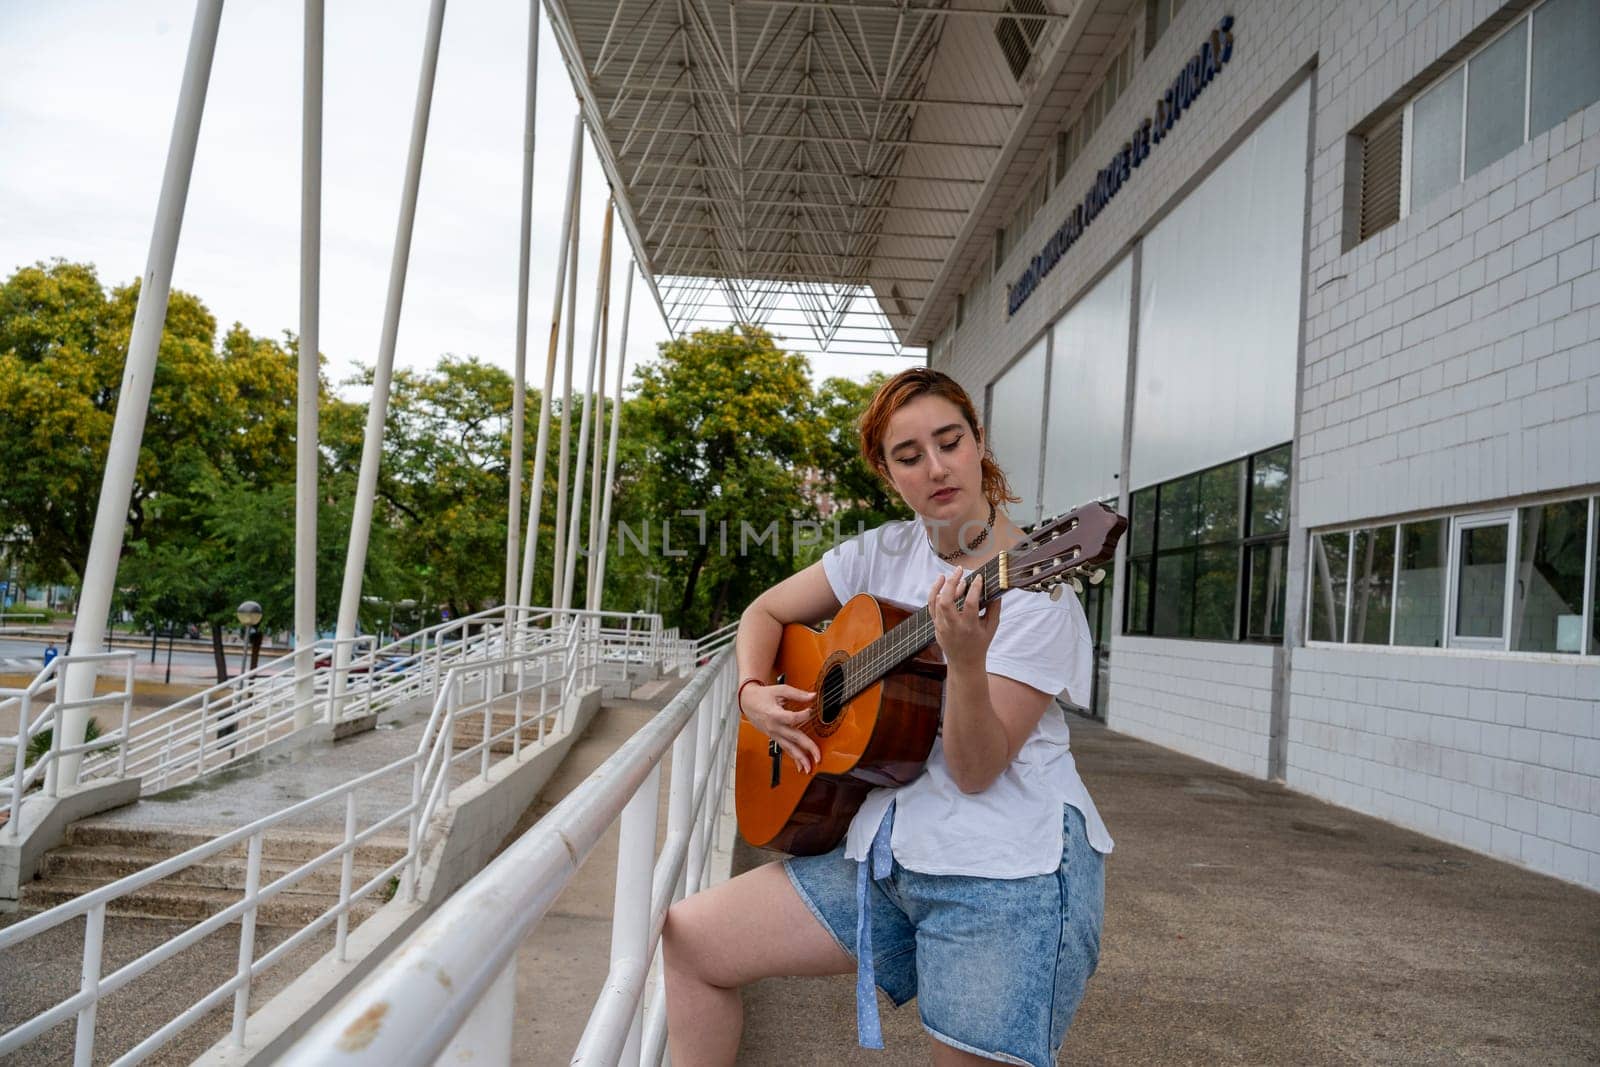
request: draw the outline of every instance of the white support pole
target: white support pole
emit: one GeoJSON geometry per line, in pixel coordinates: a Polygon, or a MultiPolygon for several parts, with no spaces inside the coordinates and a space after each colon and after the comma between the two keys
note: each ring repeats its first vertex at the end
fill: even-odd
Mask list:
{"type": "Polygon", "coordinates": [[[611,514],[619,438],[620,417],[622,412],[623,387],[633,283],[636,264],[631,261],[625,284],[621,329],[617,354],[616,382],[609,436],[600,524],[602,532],[597,555],[591,565],[596,576],[593,610],[603,609],[603,596],[611,523],[611,514]]]}
{"type": "Polygon", "coordinates": [[[581,169],[578,186],[574,194],[574,212],[568,261],[566,306],[567,312],[563,368],[564,392],[561,421],[556,512],[554,527],[555,540],[552,573],[552,607],[563,609],[569,606],[562,601],[563,577],[567,547],[566,529],[568,505],[567,494],[570,454],[570,419],[575,340],[576,301],[581,222],[581,169]]]}
{"type": "Polygon", "coordinates": [[[548,454],[549,428],[565,286],[582,162],[582,114],[574,116],[571,156],[553,303],[552,317],[541,401],[534,469],[529,492],[529,508],[520,581],[518,603],[531,605],[533,579],[540,528],[540,517],[548,454]]]}
{"type": "MultiPolygon", "coordinates": [[[[656,860],[656,840],[661,768],[658,762],[624,809],[621,819],[610,953],[612,973],[629,960],[640,961],[641,975],[647,979],[653,873],[656,860]]],[[[644,979],[620,1063],[638,1065],[644,1003],[643,989],[649,986],[644,979]]]]}
{"type": "Polygon", "coordinates": [[[315,713],[316,569],[318,509],[319,367],[321,176],[324,0],[306,0],[304,34],[301,237],[300,326],[298,370],[297,453],[294,600],[296,693],[295,728],[311,725],[315,713]]]}
{"type": "Polygon", "coordinates": [[[377,365],[375,369],[351,528],[336,633],[342,641],[336,645],[335,690],[341,694],[347,683],[347,672],[341,669],[350,662],[350,639],[355,636],[371,525],[393,365],[412,236],[446,0],[432,0],[414,112],[412,130],[377,365]]]}
{"type": "MultiPolygon", "coordinates": [[[[593,431],[590,495],[587,515],[589,524],[585,608],[592,611],[597,609],[596,564],[600,542],[605,538],[599,522],[603,470],[605,411],[604,395],[609,336],[609,319],[611,284],[611,260],[608,243],[604,297],[601,303],[598,352],[598,360],[592,372],[595,411],[593,431]]],[[[608,202],[608,227],[615,202],[608,202]]]]}
{"type": "Polygon", "coordinates": [[[514,959],[492,982],[444,1051],[435,1062],[439,1065],[452,1065],[471,1062],[487,1064],[508,1064],[512,1062],[512,1046],[516,992],[516,967],[514,959]]]}
{"type": "Polygon", "coordinates": [[[608,198],[602,236],[591,337],[591,349],[586,374],[570,512],[568,516],[567,547],[563,577],[561,606],[570,608],[573,602],[577,556],[579,552],[585,465],[587,460],[588,440],[599,343],[608,288],[612,225],[612,203],[608,198]]]}
{"type": "MultiPolygon", "coordinates": [[[[130,338],[70,649],[72,656],[103,652],[104,640],[168,301],[174,264],[222,10],[222,0],[203,0],[197,5],[145,271],[130,338]]],[[[69,662],[63,685],[65,701],[84,701],[93,695],[98,665],[69,662]]],[[[64,746],[82,745],[90,709],[70,706],[61,717],[59,743],[64,746]]],[[[57,780],[69,786],[75,783],[81,755],[73,754],[62,758],[57,780]]]]}
{"type": "MultiPolygon", "coordinates": [[[[531,264],[531,223],[536,133],[535,126],[536,115],[540,0],[530,0],[521,203],[521,213],[511,447],[508,468],[508,496],[505,585],[504,602],[507,606],[519,603],[518,561],[520,548],[521,488],[524,448],[527,339],[528,325],[528,293],[531,264]]],[[[507,625],[514,625],[516,620],[508,614],[507,625]]]]}

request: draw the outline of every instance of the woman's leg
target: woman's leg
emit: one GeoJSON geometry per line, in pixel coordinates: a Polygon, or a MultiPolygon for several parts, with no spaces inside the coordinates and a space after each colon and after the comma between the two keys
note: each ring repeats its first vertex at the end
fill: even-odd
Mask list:
{"type": "Polygon", "coordinates": [[[843,950],[802,901],[780,863],[770,863],[683,900],[670,908],[662,934],[671,1057],[675,1064],[702,1066],[734,1063],[742,1027],[741,986],[761,978],[782,975],[829,975],[853,972],[856,962],[843,950]]]}

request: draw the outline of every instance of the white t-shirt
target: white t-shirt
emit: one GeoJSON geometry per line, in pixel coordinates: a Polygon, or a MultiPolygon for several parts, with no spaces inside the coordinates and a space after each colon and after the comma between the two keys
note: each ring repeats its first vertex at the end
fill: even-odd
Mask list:
{"type": "MultiPolygon", "coordinates": [[[[1059,867],[1063,847],[1061,806],[1068,803],[1082,813],[1092,848],[1103,854],[1112,851],[1112,841],[1076,769],[1064,714],[1051,706],[1009,766],[984,792],[966,795],[955,784],[946,765],[941,736],[934,743],[923,774],[904,787],[873,789],[855,816],[847,834],[847,857],[864,860],[890,802],[897,807],[890,841],[895,858],[908,869],[930,874],[1017,878],[1050,873],[1059,867]]],[[[1000,621],[988,651],[987,670],[1052,695],[1065,689],[1074,702],[1087,706],[1093,657],[1086,621],[1077,597],[1066,595],[1054,602],[1044,593],[1016,589],[1003,594],[1000,621]]],[[[863,592],[909,610],[925,606],[936,578],[956,572],[935,555],[918,520],[887,523],[826,552],[821,562],[840,604],[863,592]]]]}

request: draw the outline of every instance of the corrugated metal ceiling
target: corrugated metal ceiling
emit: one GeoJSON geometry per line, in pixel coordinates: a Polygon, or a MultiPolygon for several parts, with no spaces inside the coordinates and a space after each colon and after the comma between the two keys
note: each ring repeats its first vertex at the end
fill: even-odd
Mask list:
{"type": "Polygon", "coordinates": [[[616,0],[545,0],[619,205],[620,216],[670,325],[680,331],[704,320],[709,301],[741,321],[765,322],[780,312],[799,311],[824,349],[850,330],[876,333],[885,352],[897,352],[963,236],[971,237],[974,210],[993,200],[1001,184],[995,171],[1010,160],[1061,67],[1057,54],[1081,35],[1090,0],[616,0]],[[1036,55],[1019,82],[1007,65],[995,32],[1004,19],[1031,42],[1036,55]]]}

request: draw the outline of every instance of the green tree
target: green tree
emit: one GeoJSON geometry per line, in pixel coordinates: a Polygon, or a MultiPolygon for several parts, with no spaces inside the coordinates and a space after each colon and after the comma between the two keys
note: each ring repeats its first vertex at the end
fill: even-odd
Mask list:
{"type": "MultiPolygon", "coordinates": [[[[0,427],[0,521],[8,531],[21,531],[22,557],[37,581],[82,580],[139,289],[138,281],[106,294],[92,265],[58,261],[20,269],[0,287],[0,410],[7,414],[0,427]]],[[[197,298],[180,290],[172,290],[128,516],[133,536],[142,536],[149,500],[163,491],[181,488],[182,475],[198,459],[219,457],[231,443],[230,427],[217,416],[234,408],[237,395],[223,362],[213,350],[216,322],[197,298]]]]}
{"type": "MultiPolygon", "coordinates": [[[[455,615],[478,610],[503,598],[512,380],[506,372],[479,359],[445,355],[429,373],[402,369],[393,376],[377,490],[380,506],[375,512],[374,527],[387,526],[393,534],[395,578],[404,597],[448,606],[455,615]]],[[[366,413],[364,405],[355,405],[329,420],[337,468],[353,475],[358,468],[366,413]]],[[[370,369],[354,377],[350,384],[371,386],[370,369]]],[[[537,395],[529,406],[537,412],[537,395]]]]}
{"type": "Polygon", "coordinates": [[[635,370],[636,398],[625,406],[621,431],[630,443],[620,456],[618,516],[635,530],[650,530],[651,551],[644,555],[613,538],[606,582],[617,594],[648,587],[647,574],[658,573],[677,602],[667,619],[693,633],[714,629],[758,592],[793,570],[792,523],[817,516],[804,491],[806,472],[812,468],[819,437],[806,359],[780,350],[764,329],[742,327],[702,331],[661,345],[659,359],[635,370]],[[765,538],[758,544],[739,536],[745,531],[765,538]],[[665,541],[675,556],[663,552],[663,523],[669,524],[665,541]]]}

